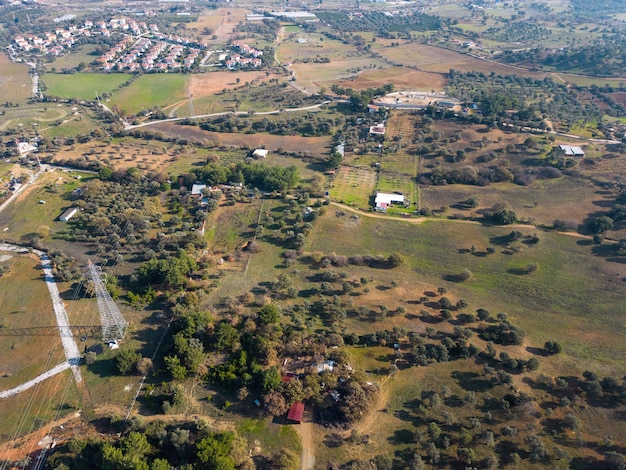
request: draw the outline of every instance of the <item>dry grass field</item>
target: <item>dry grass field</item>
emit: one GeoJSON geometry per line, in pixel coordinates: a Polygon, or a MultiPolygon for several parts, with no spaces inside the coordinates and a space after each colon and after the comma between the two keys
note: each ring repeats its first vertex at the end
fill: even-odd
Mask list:
{"type": "Polygon", "coordinates": [[[25,104],[32,95],[32,85],[28,70],[28,65],[11,62],[7,55],[0,53],[0,103],[10,102],[18,104],[25,104]]]}
{"type": "Polygon", "coordinates": [[[203,130],[198,127],[178,125],[174,123],[161,123],[150,126],[150,129],[161,132],[167,135],[177,136],[198,141],[208,140],[217,143],[229,146],[234,146],[252,148],[259,147],[263,145],[272,152],[280,148],[287,152],[304,152],[307,154],[315,156],[324,156],[329,154],[331,143],[330,137],[316,137],[282,136],[267,134],[236,134],[212,132],[203,130]]]}
{"type": "MultiPolygon", "coordinates": [[[[396,63],[416,68],[423,71],[445,73],[452,69],[463,72],[476,71],[487,73],[494,71],[498,74],[514,74],[531,77],[537,79],[543,79],[549,74],[541,72],[533,72],[520,68],[481,59],[457,52],[438,47],[411,42],[405,42],[396,47],[377,47],[376,51],[386,58],[396,63]]],[[[379,46],[384,45],[381,40],[379,46]]]]}
{"type": "Polygon", "coordinates": [[[302,63],[294,64],[289,68],[297,74],[297,84],[310,91],[317,91],[322,87],[328,88],[339,80],[351,77],[357,77],[364,71],[377,69],[385,66],[384,62],[377,59],[369,58],[360,56],[352,59],[338,60],[333,60],[329,63],[324,64],[308,63],[302,63]]]}
{"type": "Polygon", "coordinates": [[[375,88],[388,83],[392,83],[397,91],[410,90],[424,91],[441,90],[445,85],[445,80],[440,73],[429,72],[425,72],[398,67],[391,67],[382,69],[366,70],[359,73],[355,78],[345,79],[338,81],[341,86],[358,90],[369,88],[375,88]]]}
{"type": "Polygon", "coordinates": [[[219,8],[214,10],[212,9],[203,10],[196,21],[187,24],[187,28],[192,29],[198,29],[201,33],[207,28],[210,33],[203,36],[203,42],[208,43],[213,41],[226,42],[231,39],[234,28],[241,22],[245,22],[245,15],[251,11],[239,8],[219,8]],[[215,40],[212,39],[213,35],[217,36],[215,40]]]}
{"type": "Polygon", "coordinates": [[[274,74],[267,74],[263,71],[239,71],[235,72],[229,71],[218,71],[199,74],[192,74],[187,85],[187,94],[193,94],[194,98],[203,96],[212,95],[225,89],[230,90],[238,87],[247,82],[252,83],[265,82],[281,76],[274,74]],[[239,78],[239,83],[236,82],[239,78]]]}
{"type": "Polygon", "coordinates": [[[332,62],[337,60],[342,61],[348,59],[362,58],[368,55],[359,51],[355,46],[346,44],[338,40],[331,39],[320,34],[300,31],[296,33],[287,33],[287,36],[280,44],[277,51],[277,57],[281,63],[285,64],[293,62],[303,62],[317,58],[327,58],[332,62]]]}

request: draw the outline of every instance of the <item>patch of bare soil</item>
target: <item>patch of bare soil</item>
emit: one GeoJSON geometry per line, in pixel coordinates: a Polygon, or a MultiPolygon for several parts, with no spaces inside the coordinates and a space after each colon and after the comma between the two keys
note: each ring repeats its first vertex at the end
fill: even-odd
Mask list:
{"type": "Polygon", "coordinates": [[[194,126],[186,126],[168,122],[151,125],[151,129],[162,132],[165,135],[200,141],[207,140],[226,145],[233,146],[255,148],[264,145],[267,150],[274,151],[281,149],[287,152],[304,152],[309,155],[318,156],[324,156],[328,154],[330,148],[331,140],[329,137],[311,137],[289,136],[281,136],[265,134],[246,134],[222,133],[206,131],[194,126]]]}
{"type": "Polygon", "coordinates": [[[202,74],[193,74],[190,78],[188,88],[188,92],[194,96],[194,98],[211,95],[226,89],[231,89],[242,86],[235,81],[239,78],[241,83],[259,81],[268,81],[273,78],[283,77],[282,75],[274,74],[267,75],[264,71],[240,71],[236,72],[228,71],[217,71],[215,72],[209,72],[202,74]]]}

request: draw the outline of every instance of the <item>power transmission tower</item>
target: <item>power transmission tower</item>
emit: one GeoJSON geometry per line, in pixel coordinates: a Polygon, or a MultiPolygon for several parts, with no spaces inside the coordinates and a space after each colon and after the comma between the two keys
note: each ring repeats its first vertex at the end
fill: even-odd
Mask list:
{"type": "Polygon", "coordinates": [[[104,273],[89,260],[87,268],[87,274],[93,281],[96,294],[97,304],[101,321],[103,342],[110,342],[123,339],[128,323],[122,315],[119,309],[107,291],[103,281],[104,277],[104,273]]]}
{"type": "Polygon", "coordinates": [[[190,94],[189,96],[190,112],[190,116],[192,119],[195,115],[195,113],[193,105],[193,94],[190,94]]]}

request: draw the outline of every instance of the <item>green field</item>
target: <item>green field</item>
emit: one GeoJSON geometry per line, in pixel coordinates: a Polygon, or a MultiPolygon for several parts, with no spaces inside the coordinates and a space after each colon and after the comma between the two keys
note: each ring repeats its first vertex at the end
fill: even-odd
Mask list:
{"type": "Polygon", "coordinates": [[[139,77],[134,83],[114,94],[110,101],[107,102],[108,107],[117,106],[124,112],[128,114],[132,114],[147,108],[158,107],[164,107],[175,103],[186,98],[186,88],[188,79],[188,75],[178,74],[150,74],[139,77]]]}
{"type": "Polygon", "coordinates": [[[11,62],[6,55],[0,53],[0,103],[4,103],[8,102],[20,105],[24,105],[32,95],[32,85],[29,73],[28,65],[11,62]]]}
{"type": "Polygon", "coordinates": [[[588,246],[575,238],[548,233],[539,233],[540,241],[536,246],[521,245],[518,254],[511,254],[497,243],[498,238],[511,232],[511,227],[493,227],[443,220],[416,225],[401,221],[383,220],[362,217],[359,226],[348,225],[331,211],[316,224],[309,247],[310,251],[335,252],[342,255],[403,253],[407,258],[407,264],[397,271],[379,271],[374,274],[377,278],[399,280],[410,292],[405,301],[419,297],[431,285],[445,285],[459,297],[467,299],[473,308],[484,307],[491,311],[506,311],[527,333],[528,341],[537,346],[552,338],[557,338],[565,344],[569,357],[563,362],[579,371],[590,367],[615,369],[616,373],[623,372],[623,363],[615,360],[626,357],[626,348],[623,341],[623,319],[618,314],[623,297],[622,289],[612,281],[614,266],[600,258],[590,256],[588,246]],[[467,267],[474,275],[474,281],[458,284],[444,280],[445,276],[460,272],[467,267]],[[484,252],[487,246],[495,245],[497,253],[489,256],[479,256],[458,252],[462,249],[469,250],[471,245],[476,245],[478,252],[484,252]],[[520,276],[515,269],[536,261],[541,268],[532,275],[520,276]],[[587,338],[602,338],[602,341],[591,341],[587,338]]]}
{"type": "Polygon", "coordinates": [[[56,58],[52,64],[47,65],[47,69],[50,70],[54,67],[58,72],[65,68],[70,69],[77,67],[82,62],[88,66],[96,57],[93,52],[97,50],[97,46],[94,44],[87,44],[75,50],[73,50],[69,53],[63,56],[56,58]]]}
{"type": "Polygon", "coordinates": [[[133,75],[127,74],[112,74],[90,73],[78,73],[74,74],[47,74],[41,77],[47,88],[44,93],[49,96],[55,96],[80,99],[85,100],[96,100],[96,94],[110,93],[128,80],[133,75]]]}

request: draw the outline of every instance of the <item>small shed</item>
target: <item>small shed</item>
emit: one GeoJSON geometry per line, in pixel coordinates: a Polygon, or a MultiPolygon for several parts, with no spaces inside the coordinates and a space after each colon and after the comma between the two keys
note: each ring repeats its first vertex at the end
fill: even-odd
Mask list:
{"type": "Polygon", "coordinates": [[[566,156],[584,156],[585,154],[581,147],[577,146],[563,145],[558,145],[562,152],[563,151],[566,156]]]}
{"type": "Polygon", "coordinates": [[[59,220],[65,222],[69,221],[72,217],[78,213],[79,209],[78,207],[71,207],[65,211],[59,216],[59,220]]]}
{"type": "Polygon", "coordinates": [[[305,407],[303,402],[298,401],[293,403],[288,412],[287,419],[289,421],[300,424],[302,422],[303,418],[304,409],[305,407]]]}
{"type": "Polygon", "coordinates": [[[255,149],[252,153],[252,157],[258,159],[265,159],[269,151],[266,149],[262,149],[258,148],[260,149],[255,149]]]}

